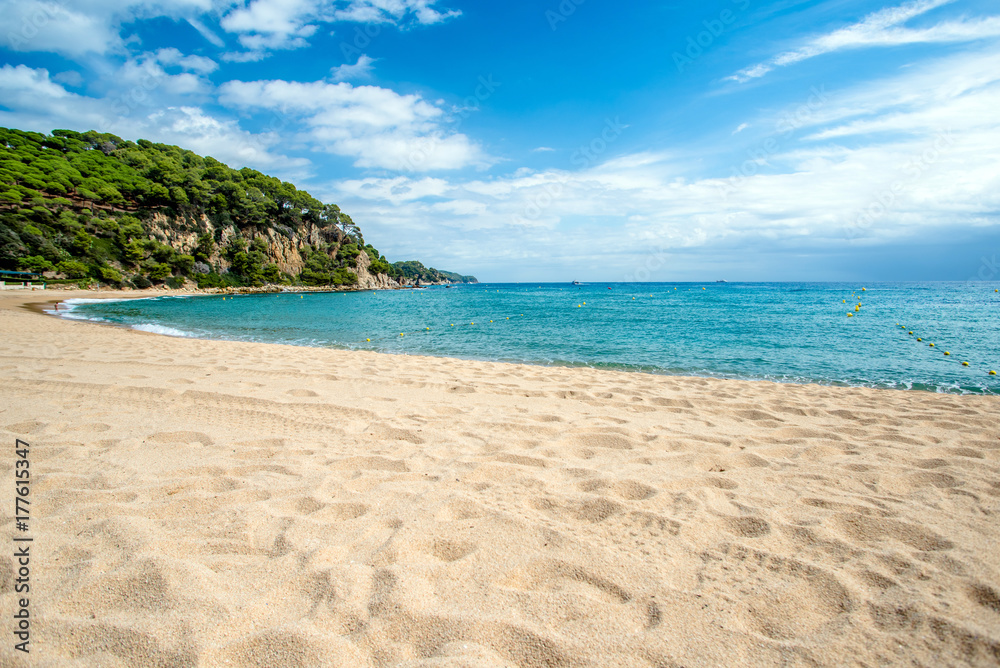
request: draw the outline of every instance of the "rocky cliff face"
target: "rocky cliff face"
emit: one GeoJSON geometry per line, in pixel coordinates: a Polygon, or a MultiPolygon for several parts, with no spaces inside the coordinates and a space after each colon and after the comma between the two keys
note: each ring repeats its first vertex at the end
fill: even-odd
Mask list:
{"type": "MultiPolygon", "coordinates": [[[[298,231],[287,228],[272,228],[260,231],[245,231],[241,233],[233,226],[227,226],[220,229],[206,216],[185,221],[174,220],[157,213],[150,222],[150,237],[170,245],[186,254],[193,254],[198,244],[198,236],[209,232],[217,241],[215,251],[208,262],[222,273],[229,269],[230,263],[221,253],[232,237],[241,234],[249,243],[258,238],[264,240],[268,247],[267,256],[284,272],[294,276],[300,273],[306,263],[301,253],[305,245],[315,248],[328,244],[337,244],[331,252],[336,254],[336,249],[344,240],[344,232],[334,227],[319,227],[310,223],[298,231]]],[[[402,278],[394,279],[384,274],[374,274],[369,271],[371,261],[367,254],[363,252],[358,256],[356,268],[351,268],[358,276],[357,289],[390,289],[413,285],[412,281],[402,278]]]]}

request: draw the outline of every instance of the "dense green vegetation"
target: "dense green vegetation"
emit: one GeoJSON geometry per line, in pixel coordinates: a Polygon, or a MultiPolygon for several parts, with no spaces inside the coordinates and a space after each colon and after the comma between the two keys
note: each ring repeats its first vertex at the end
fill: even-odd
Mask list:
{"type": "Polygon", "coordinates": [[[214,159],[177,147],[140,140],[134,143],[106,133],[56,130],[50,135],[0,128],[0,269],[44,272],[50,277],[141,287],[164,283],[176,288],[190,279],[202,287],[255,286],[270,283],[313,285],[350,285],[358,283],[359,256],[367,254],[369,273],[428,281],[458,275],[426,269],[420,263],[390,263],[370,244],[366,244],[359,227],[334,204],[325,204],[291,184],[249,168],[235,170],[214,159]],[[292,249],[303,265],[295,276],[282,271],[279,248],[292,249]],[[414,275],[413,264],[422,272],[414,275]]]}
{"type": "Polygon", "coordinates": [[[410,279],[418,279],[422,282],[427,283],[433,283],[447,281],[455,283],[474,283],[479,281],[473,276],[464,276],[456,273],[425,267],[420,261],[401,261],[391,265],[398,271],[398,275],[410,279]]]}

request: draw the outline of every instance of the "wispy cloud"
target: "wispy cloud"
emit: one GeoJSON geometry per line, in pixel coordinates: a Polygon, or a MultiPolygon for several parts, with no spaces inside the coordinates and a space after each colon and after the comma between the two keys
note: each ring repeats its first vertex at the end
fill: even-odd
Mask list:
{"type": "Polygon", "coordinates": [[[741,123],[732,133],[732,135],[735,135],[750,127],[751,126],[747,123],[741,123]]]}
{"type": "Polygon", "coordinates": [[[949,4],[955,0],[915,0],[905,4],[880,10],[865,17],[862,21],[810,40],[798,48],[779,54],[768,60],[743,69],[727,78],[741,83],[764,76],[775,69],[837,51],[870,47],[898,46],[903,44],[965,42],[1000,36],[1000,17],[940,22],[928,28],[906,28],[901,26],[911,20],[944,5],[949,4]]]}
{"type": "Polygon", "coordinates": [[[373,70],[373,65],[376,60],[362,53],[358,58],[357,62],[353,65],[345,64],[332,68],[331,73],[332,80],[338,82],[370,78],[373,70]]]}
{"type": "Polygon", "coordinates": [[[310,37],[316,32],[320,24],[341,22],[386,23],[402,26],[435,24],[460,15],[460,11],[435,8],[439,0],[350,0],[346,2],[334,0],[252,0],[246,4],[240,3],[224,15],[220,22],[222,29],[237,36],[242,46],[249,51],[230,55],[227,59],[233,61],[260,60],[270,51],[296,49],[306,46],[310,37]]]}

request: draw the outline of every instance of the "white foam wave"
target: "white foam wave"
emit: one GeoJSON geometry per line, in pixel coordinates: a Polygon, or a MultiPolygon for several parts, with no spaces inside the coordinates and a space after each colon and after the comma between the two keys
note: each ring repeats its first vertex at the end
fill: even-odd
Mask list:
{"type": "Polygon", "coordinates": [[[191,334],[178,329],[156,324],[138,324],[130,326],[133,329],[158,334],[177,337],[188,337],[192,336],[191,334]]]}

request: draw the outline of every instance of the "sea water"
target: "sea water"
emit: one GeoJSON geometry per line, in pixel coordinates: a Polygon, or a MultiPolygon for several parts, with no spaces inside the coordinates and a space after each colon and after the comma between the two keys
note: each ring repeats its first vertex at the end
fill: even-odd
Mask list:
{"type": "Polygon", "coordinates": [[[989,282],[937,283],[866,283],[694,283],[482,284],[412,290],[176,297],[113,301],[72,300],[60,310],[69,317],[90,319],[171,335],[550,365],[577,366],[666,374],[972,393],[1000,394],[1000,376],[989,376],[989,369],[1000,371],[1000,295],[989,282]]]}

